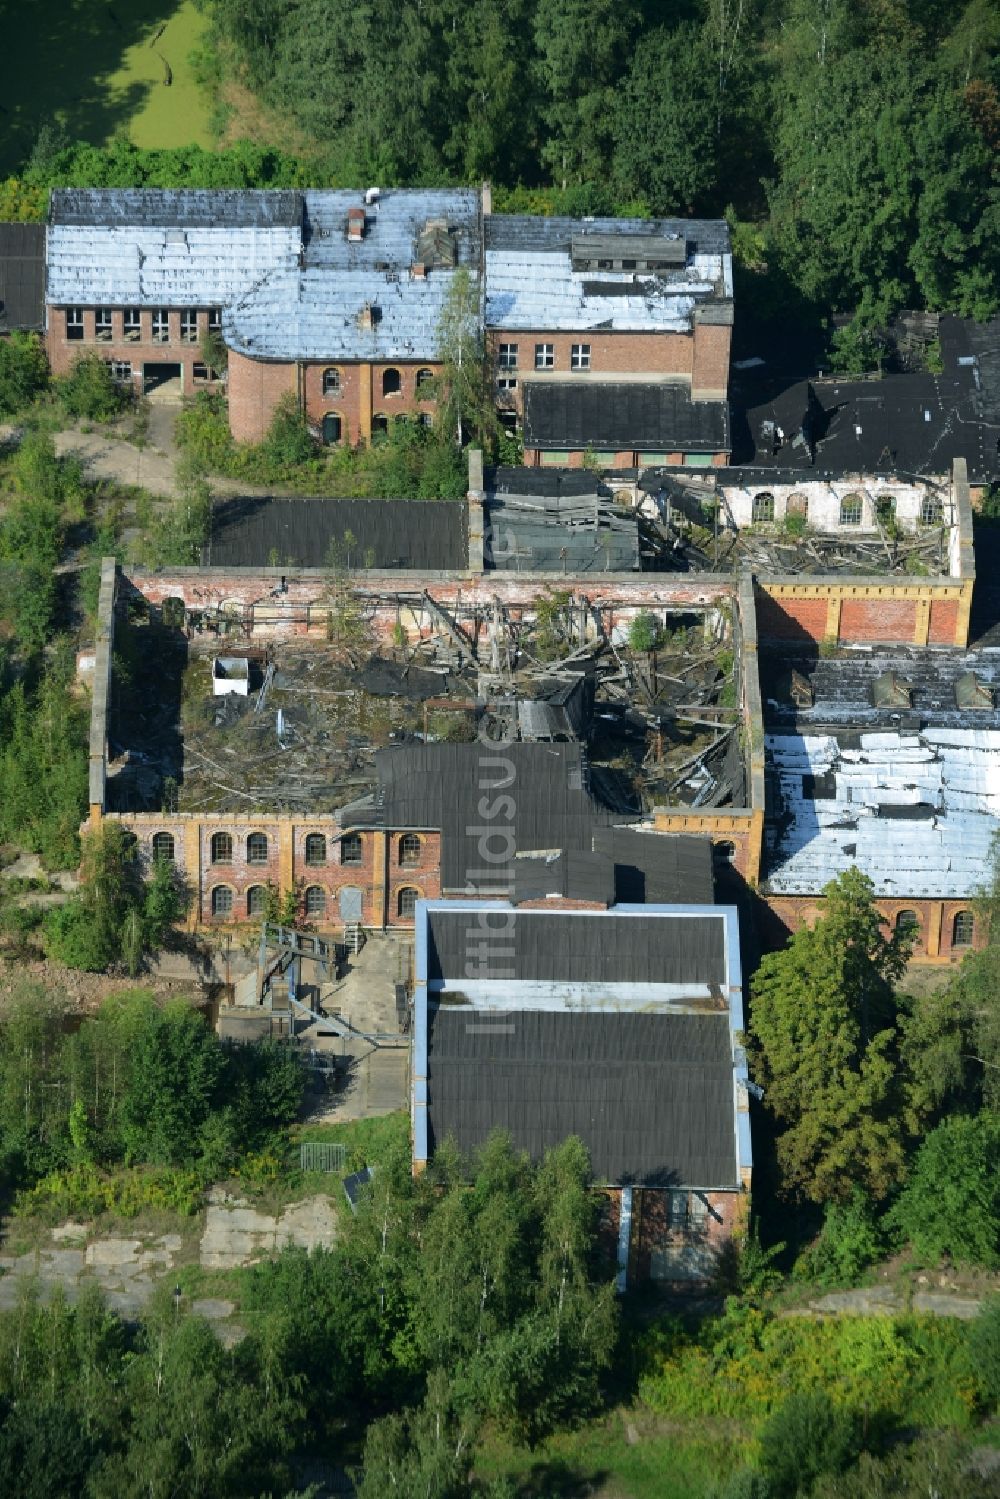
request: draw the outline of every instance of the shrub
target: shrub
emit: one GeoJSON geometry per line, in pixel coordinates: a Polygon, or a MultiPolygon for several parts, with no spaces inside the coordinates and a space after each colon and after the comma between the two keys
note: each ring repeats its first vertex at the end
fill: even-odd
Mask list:
{"type": "Polygon", "coordinates": [[[629,647],[637,653],[653,651],[657,646],[662,634],[657,618],[650,614],[641,614],[634,619],[629,628],[629,647]]]}
{"type": "Polygon", "coordinates": [[[35,334],[13,332],[8,339],[0,338],[0,417],[9,417],[15,415],[26,407],[46,388],[49,378],[48,364],[41,341],[35,334]]]}
{"type": "Polygon", "coordinates": [[[266,460],[277,467],[296,466],[304,463],[315,454],[314,444],[304,417],[294,395],[289,392],[282,396],[276,406],[269,430],[261,447],[261,451],[266,460]]]}
{"type": "Polygon", "coordinates": [[[887,1217],[887,1223],[903,1241],[909,1241],[920,1256],[937,1261],[946,1255],[957,1264],[969,1264],[992,1268],[1000,1264],[1000,1179],[996,1167],[1000,1146],[1000,1116],[987,1112],[973,1118],[958,1116],[945,1119],[923,1140],[909,1181],[887,1217]]]}
{"type": "Polygon", "coordinates": [[[126,405],[126,394],[113,378],[109,364],[95,352],[81,355],[74,362],[69,374],[59,379],[56,384],[59,400],[68,416],[103,422],[111,421],[126,405]]]}
{"type": "Polygon", "coordinates": [[[189,1216],[199,1210],[205,1185],[199,1175],[192,1171],[169,1168],[150,1170],[127,1169],[109,1174],[100,1171],[92,1163],[81,1163],[65,1170],[50,1172],[30,1189],[18,1194],[16,1206],[19,1212],[29,1213],[54,1209],[62,1216],[89,1216],[102,1212],[116,1213],[125,1217],[135,1217],[145,1209],[156,1209],[189,1216]]]}
{"type": "Polygon", "coordinates": [[[995,1411],[1000,1405],[1000,1297],[994,1296],[985,1303],[981,1312],[969,1329],[969,1351],[970,1361],[982,1403],[995,1411]]]}
{"type": "Polygon", "coordinates": [[[821,1286],[846,1285],[855,1283],[863,1272],[880,1257],[883,1247],[882,1236],[870,1201],[860,1188],[856,1188],[847,1204],[830,1203],[826,1206],[823,1228],[815,1244],[806,1249],[796,1262],[793,1273],[798,1278],[812,1281],[821,1286]]]}
{"type": "Polygon", "coordinates": [[[808,1493],[814,1480],[821,1475],[843,1472],[854,1460],[861,1449],[858,1421],[854,1414],[835,1405],[824,1392],[818,1390],[791,1394],[766,1422],[759,1435],[761,1467],[767,1479],[769,1499],[793,1499],[797,1494],[808,1493]]]}

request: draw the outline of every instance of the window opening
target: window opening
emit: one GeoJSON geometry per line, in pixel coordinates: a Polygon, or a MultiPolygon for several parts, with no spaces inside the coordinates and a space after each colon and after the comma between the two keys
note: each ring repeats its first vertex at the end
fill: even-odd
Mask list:
{"type": "Polygon", "coordinates": [[[227,833],[217,833],[212,836],[211,845],[211,863],[216,864],[231,864],[233,856],[232,836],[227,833]]]}
{"type": "Polygon", "coordinates": [[[500,343],[498,354],[498,368],[510,370],[517,368],[518,360],[518,343],[500,343]]]}
{"type": "Polygon", "coordinates": [[[322,887],[314,885],[307,888],[305,895],[305,907],[306,915],[311,917],[322,916],[326,910],[326,894],[322,887]]]}
{"type": "Polygon", "coordinates": [[[233,908],[233,892],[230,887],[221,885],[213,888],[211,898],[212,915],[217,916],[226,916],[231,915],[233,908]]]}
{"type": "Polygon", "coordinates": [[[402,887],[398,893],[397,910],[400,918],[407,919],[414,919],[416,902],[419,897],[417,890],[411,887],[402,887]]]}
{"type": "Polygon", "coordinates": [[[161,832],[154,835],[152,842],[152,851],[154,860],[173,863],[175,856],[175,844],[173,836],[166,832],[161,832]]]}
{"type": "Polygon", "coordinates": [[[571,369],[576,371],[589,370],[591,363],[591,344],[572,344],[571,349],[571,369]]]}
{"type": "Polygon", "coordinates": [[[268,854],[268,841],[267,836],[261,833],[251,833],[247,839],[247,861],[251,864],[263,864],[267,862],[268,854]]]}
{"type": "Polygon", "coordinates": [[[198,339],[197,320],[197,312],[192,309],[183,309],[180,314],[180,336],[182,341],[191,344],[196,343],[198,339]]]}
{"type": "Polygon", "coordinates": [[[259,917],[264,915],[266,907],[266,888],[261,885],[253,885],[247,891],[247,916],[252,917],[259,917]]]}
{"type": "Polygon", "coordinates": [[[305,840],[305,861],[307,865],[322,865],[326,863],[327,853],[325,836],[320,834],[308,834],[305,840]]]}
{"type": "Polygon", "coordinates": [[[67,340],[78,341],[84,338],[84,321],[82,308],[69,308],[66,312],[66,334],[67,340]]]}
{"type": "Polygon", "coordinates": [[[775,504],[774,495],[769,492],[761,492],[753,497],[752,506],[752,524],[773,522],[775,513],[775,504]]]}
{"type": "Polygon", "coordinates": [[[95,333],[98,341],[110,341],[112,337],[112,311],[110,307],[101,307],[96,309],[95,320],[95,333]]]}
{"type": "Polygon", "coordinates": [[[955,915],[953,923],[952,942],[952,947],[964,947],[972,945],[974,933],[974,918],[972,913],[968,911],[960,911],[955,915]]]}
{"type": "Polygon", "coordinates": [[[323,374],[323,394],[339,396],[341,393],[341,371],[337,368],[327,368],[323,374]]]}
{"type": "Polygon", "coordinates": [[[165,343],[169,341],[169,313],[167,309],[155,309],[152,314],[152,337],[154,342],[165,343]]]}
{"type": "Polygon", "coordinates": [[[555,361],[554,356],[554,346],[550,343],[537,343],[535,347],[535,368],[541,370],[554,368],[555,361]]]}
{"type": "Polygon", "coordinates": [[[411,833],[405,833],[400,841],[399,861],[402,866],[414,866],[420,862],[421,841],[418,835],[411,833]]]}
{"type": "Polygon", "coordinates": [[[141,319],[140,308],[125,308],[123,315],[123,332],[125,341],[139,341],[141,334],[141,319]]]}
{"type": "Polygon", "coordinates": [[[390,368],[383,371],[382,382],[382,390],[383,396],[389,396],[400,393],[402,388],[402,381],[400,371],[394,368],[390,368]]]}
{"type": "Polygon", "coordinates": [[[840,506],[840,525],[845,526],[861,526],[863,515],[863,496],[856,492],[852,492],[842,498],[840,506]]]}
{"type": "Polygon", "coordinates": [[[363,846],[361,834],[351,833],[344,836],[341,842],[341,863],[348,865],[360,865],[363,861],[363,846]]]}

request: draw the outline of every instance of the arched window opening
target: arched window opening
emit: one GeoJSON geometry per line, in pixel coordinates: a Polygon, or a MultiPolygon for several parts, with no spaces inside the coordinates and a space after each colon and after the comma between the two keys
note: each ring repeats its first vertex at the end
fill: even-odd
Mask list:
{"type": "Polygon", "coordinates": [[[267,901],[266,887],[260,885],[250,886],[247,891],[246,900],[248,917],[260,917],[264,915],[267,901]]]}
{"type": "Polygon", "coordinates": [[[898,912],[895,921],[896,932],[902,935],[908,935],[912,938],[918,934],[920,925],[918,916],[916,911],[912,909],[903,909],[898,912]]]}
{"type": "Polygon", "coordinates": [[[211,906],[213,917],[223,917],[231,915],[233,910],[233,890],[228,886],[220,885],[213,888],[211,894],[211,906]]]}
{"type": "Polygon", "coordinates": [[[211,841],[211,863],[216,864],[232,864],[233,850],[232,838],[229,833],[220,832],[213,835],[211,841]]]}
{"type": "Polygon", "coordinates": [[[363,844],[361,835],[357,833],[349,833],[342,838],[341,845],[341,863],[347,865],[360,865],[363,861],[363,844]]]}
{"type": "Polygon", "coordinates": [[[320,834],[308,834],[305,840],[305,864],[310,865],[322,865],[326,863],[327,853],[325,836],[320,834]]]}
{"type": "Polygon", "coordinates": [[[859,492],[850,492],[841,499],[840,510],[840,526],[861,526],[864,512],[864,496],[859,492]]]}
{"type": "Polygon", "coordinates": [[[974,917],[970,911],[960,911],[954,916],[952,934],[952,947],[967,947],[972,945],[974,934],[974,917]]]}
{"type": "Polygon", "coordinates": [[[266,835],[262,833],[251,833],[247,839],[247,863],[255,865],[267,864],[268,856],[268,840],[266,835]]]}
{"type": "Polygon", "coordinates": [[[341,371],[336,368],[327,368],[323,374],[323,396],[341,396],[341,371]]]}
{"type": "Polygon", "coordinates": [[[383,372],[382,381],[382,390],[383,396],[390,396],[400,393],[402,388],[402,380],[400,371],[395,368],[388,368],[383,372]]]}
{"type": "Polygon", "coordinates": [[[314,885],[307,888],[305,892],[305,912],[308,917],[319,917],[325,915],[326,909],[326,893],[322,887],[314,885]]]}
{"type": "Polygon", "coordinates": [[[775,510],[775,504],[774,495],[769,492],[761,492],[754,496],[752,502],[752,524],[774,522],[775,510]]]}
{"type": "Polygon", "coordinates": [[[172,834],[165,832],[161,832],[154,835],[152,842],[152,852],[154,861],[160,861],[173,863],[175,858],[175,842],[172,834]]]}
{"type": "Polygon", "coordinates": [[[400,841],[399,856],[399,862],[401,866],[410,867],[417,865],[420,861],[421,841],[418,835],[414,833],[405,833],[400,841]]]}
{"type": "Polygon", "coordinates": [[[413,920],[415,913],[415,906],[419,896],[418,891],[412,887],[403,887],[398,891],[397,908],[399,918],[413,920]]]}

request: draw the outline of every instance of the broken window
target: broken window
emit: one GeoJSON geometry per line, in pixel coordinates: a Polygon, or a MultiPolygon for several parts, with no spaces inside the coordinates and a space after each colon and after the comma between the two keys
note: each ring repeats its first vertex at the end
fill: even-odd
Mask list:
{"type": "Polygon", "coordinates": [[[863,496],[857,492],[852,492],[842,497],[840,505],[840,526],[860,526],[863,516],[863,496]]]}
{"type": "Polygon", "coordinates": [[[388,368],[383,372],[382,381],[382,390],[383,396],[390,396],[400,393],[402,388],[402,381],[400,371],[395,368],[388,368]]]}
{"type": "Polygon", "coordinates": [[[308,834],[305,840],[305,864],[314,866],[325,864],[327,856],[325,836],[320,834],[308,834]]]}
{"type": "Polygon", "coordinates": [[[591,363],[591,344],[571,344],[571,369],[577,371],[589,370],[591,363]]]}
{"type": "Polygon", "coordinates": [[[343,423],[340,414],[335,412],[329,412],[324,415],[322,422],[322,440],[325,445],[335,445],[341,441],[343,432],[343,423]]]}
{"type": "Polygon", "coordinates": [[[247,839],[247,863],[256,865],[265,864],[268,858],[268,840],[266,835],[262,833],[251,833],[247,839]]]}
{"type": "Polygon", "coordinates": [[[937,525],[941,523],[942,517],[942,511],[940,502],[935,496],[927,495],[922,499],[920,514],[920,522],[924,525],[937,525]]]}
{"type": "Polygon", "coordinates": [[[211,894],[211,904],[212,916],[223,917],[231,915],[233,910],[233,891],[231,887],[223,885],[213,887],[211,894]]]}
{"type": "Polygon", "coordinates": [[[836,777],[831,771],[821,775],[811,774],[803,774],[802,779],[802,795],[804,800],[836,800],[836,777]]]}
{"type": "Polygon", "coordinates": [[[916,911],[912,909],[903,909],[898,912],[895,919],[895,930],[902,937],[914,938],[919,932],[919,919],[916,911]]]}
{"type": "Polygon", "coordinates": [[[876,497],[875,504],[875,511],[877,520],[880,525],[885,526],[895,521],[896,511],[896,497],[888,495],[881,495],[876,497]]]}
{"type": "Polygon", "coordinates": [[[399,918],[410,920],[414,919],[416,902],[419,898],[419,893],[414,887],[403,887],[398,891],[397,910],[399,918]]]}
{"type": "Polygon", "coordinates": [[[688,1192],[679,1190],[671,1190],[666,1193],[667,1203],[667,1223],[669,1228],[675,1230],[685,1230],[688,1222],[688,1192]]]}
{"type": "Polygon", "coordinates": [[[341,392],[341,371],[337,368],[328,368],[323,371],[322,388],[324,396],[332,395],[339,396],[341,392]]]}
{"type": "Polygon", "coordinates": [[[202,362],[195,361],[192,366],[193,381],[201,383],[218,380],[220,377],[219,372],[202,362]]]}
{"type": "Polygon", "coordinates": [[[260,917],[265,914],[267,899],[266,887],[262,885],[255,885],[248,888],[246,896],[247,912],[248,917],[260,917]]]}
{"type": "Polygon", "coordinates": [[[542,370],[554,368],[555,361],[554,356],[554,345],[550,343],[536,343],[535,348],[535,369],[542,370]]]}
{"type": "Polygon", "coordinates": [[[180,314],[180,333],[181,341],[191,344],[196,343],[198,339],[197,320],[197,312],[192,309],[183,309],[180,314]]]}
{"type": "Polygon", "coordinates": [[[112,337],[112,309],[108,307],[98,307],[95,313],[95,334],[98,341],[110,341],[112,337]]]}
{"type": "Polygon", "coordinates": [[[500,343],[498,354],[498,365],[500,369],[512,370],[517,368],[518,360],[518,343],[500,343]]]}
{"type": "Polygon", "coordinates": [[[131,384],[133,375],[131,362],[119,360],[111,360],[110,365],[112,376],[116,383],[123,385],[131,384]]]}
{"type": "Polygon", "coordinates": [[[152,316],[152,338],[154,342],[164,343],[169,340],[169,310],[160,308],[153,311],[152,316]]]}
{"type": "Polygon", "coordinates": [[[420,859],[421,841],[418,835],[414,833],[406,833],[401,837],[399,849],[399,863],[403,866],[414,866],[418,864],[420,859]]]}
{"type": "Polygon", "coordinates": [[[211,845],[211,864],[231,864],[233,856],[232,836],[228,833],[217,833],[212,836],[211,845]]]}
{"type": "Polygon", "coordinates": [[[972,945],[974,933],[974,917],[970,911],[960,911],[954,916],[952,932],[952,947],[964,947],[972,945]]]}
{"type": "Polygon", "coordinates": [[[433,390],[434,374],[432,370],[427,368],[417,370],[415,384],[418,398],[426,400],[433,398],[433,390]]]}
{"type": "Polygon", "coordinates": [[[141,334],[141,319],[140,308],[125,308],[123,314],[123,333],[126,341],[139,341],[141,334]]]}
{"type": "Polygon", "coordinates": [[[497,383],[499,391],[513,391],[517,389],[518,382],[516,377],[512,376],[499,376],[497,383]]]}
{"type": "Polygon", "coordinates": [[[221,333],[222,322],[221,309],[216,307],[208,309],[207,321],[208,331],[214,333],[221,333]]]}
{"type": "Polygon", "coordinates": [[[769,492],[761,492],[754,496],[752,502],[752,524],[773,522],[775,513],[775,504],[774,495],[769,492]]]}
{"type": "Polygon", "coordinates": [[[871,688],[873,706],[879,708],[910,708],[912,704],[912,686],[896,672],[891,670],[880,674],[874,680],[871,688]]]}
{"type": "Polygon", "coordinates": [[[175,844],[173,835],[167,832],[161,832],[154,835],[152,842],[152,853],[154,861],[173,863],[175,856],[175,844]]]}
{"type": "Polygon", "coordinates": [[[341,863],[347,865],[360,865],[363,861],[363,844],[361,835],[357,833],[348,833],[341,841],[341,863]]]}
{"type": "Polygon", "coordinates": [[[372,417],[372,437],[378,437],[388,435],[389,425],[388,417],[386,414],[378,413],[372,417]]]}
{"type": "Polygon", "coordinates": [[[326,894],[322,887],[314,885],[308,887],[305,892],[305,912],[308,917],[320,917],[326,914],[326,894]]]}
{"type": "Polygon", "coordinates": [[[735,861],[736,853],[736,848],[734,843],[728,839],[713,843],[713,860],[718,864],[726,865],[731,864],[735,861]]]}
{"type": "Polygon", "coordinates": [[[809,504],[808,497],[804,494],[797,492],[790,495],[786,503],[786,517],[797,516],[804,520],[808,519],[809,504]]]}
{"type": "Polygon", "coordinates": [[[434,419],[433,415],[429,412],[420,412],[417,417],[417,424],[426,429],[430,429],[433,427],[434,419]]]}
{"type": "Polygon", "coordinates": [[[84,321],[82,308],[68,308],[65,315],[66,321],[66,340],[77,341],[82,340],[84,336],[84,321]]]}

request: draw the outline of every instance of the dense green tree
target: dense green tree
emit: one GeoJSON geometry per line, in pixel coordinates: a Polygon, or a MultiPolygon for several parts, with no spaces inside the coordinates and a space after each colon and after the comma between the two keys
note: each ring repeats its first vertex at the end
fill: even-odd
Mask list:
{"type": "Polygon", "coordinates": [[[857,1456],[862,1444],[858,1418],[849,1410],[836,1406],[824,1390],[791,1393],[764,1425],[759,1435],[761,1466],[767,1479],[769,1499],[792,1499],[810,1492],[813,1481],[821,1475],[845,1471],[857,1456]]]}
{"type": "Polygon", "coordinates": [[[633,34],[638,23],[638,5],[632,0],[536,0],[534,27],[536,65],[544,100],[541,111],[544,128],[539,158],[554,180],[565,188],[570,181],[599,181],[609,156],[614,85],[623,72],[633,34]]]}
{"type": "Polygon", "coordinates": [[[48,365],[43,345],[37,335],[15,331],[8,337],[0,339],[0,417],[8,418],[15,415],[29,405],[48,383],[49,376],[48,365]]]}
{"type": "Polygon", "coordinates": [[[933,1260],[947,1256],[955,1262],[994,1268],[1000,1261],[1000,1117],[989,1111],[974,1117],[953,1116],[942,1121],[920,1146],[910,1177],[889,1215],[890,1225],[923,1256],[933,1260]]]}
{"type": "Polygon", "coordinates": [[[717,135],[713,114],[714,95],[708,55],[701,29],[691,24],[646,35],[637,46],[632,66],[615,98],[613,111],[614,131],[613,173],[617,189],[626,198],[644,198],[656,214],[690,213],[709,199],[716,180],[717,135]]]}
{"type": "Polygon", "coordinates": [[[819,1202],[847,1199],[856,1184],[880,1198],[904,1175],[904,1127],[898,1110],[894,985],[902,974],[907,954],[905,936],[885,936],[869,880],[854,868],[825,888],[826,910],[814,927],[796,931],[783,951],[765,956],[752,981],[750,1047],[754,1076],[765,1092],[766,1105],[782,1128],[776,1146],[785,1189],[819,1202]]]}
{"type": "Polygon", "coordinates": [[[225,1069],[225,1058],[218,1041],[198,1012],[185,1001],[178,999],[156,1013],[137,1038],[132,1054],[129,1087],[121,1108],[122,1134],[128,1159],[155,1164],[192,1162],[199,1157],[201,1132],[216,1101],[225,1069]]]}
{"type": "Polygon", "coordinates": [[[442,439],[459,447],[470,437],[490,447],[495,438],[497,423],[493,378],[482,332],[480,282],[466,268],[460,267],[452,277],[438,324],[437,341],[440,364],[437,426],[442,439]]]}

